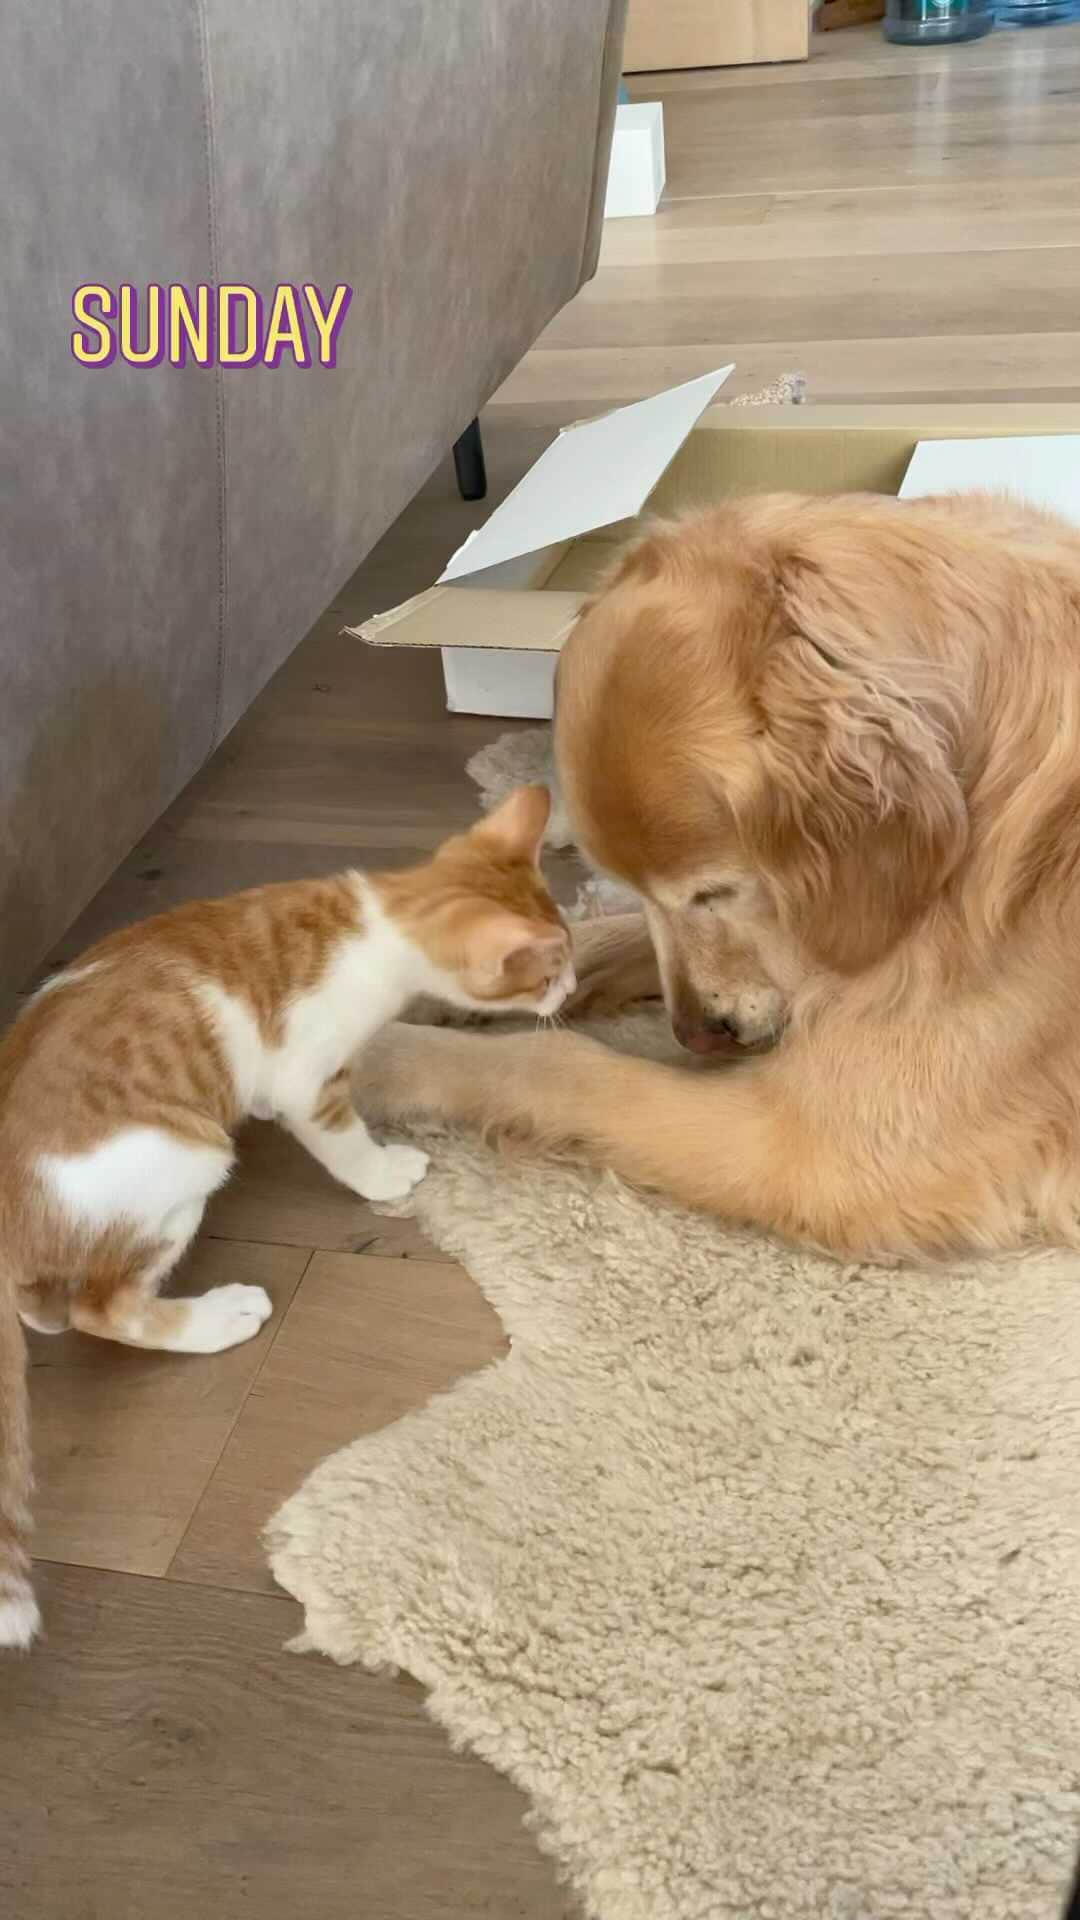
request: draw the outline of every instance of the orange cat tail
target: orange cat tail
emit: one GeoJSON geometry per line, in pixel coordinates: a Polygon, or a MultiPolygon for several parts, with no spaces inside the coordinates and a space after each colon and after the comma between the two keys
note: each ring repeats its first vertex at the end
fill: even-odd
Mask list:
{"type": "Polygon", "coordinates": [[[25,1341],[16,1308],[16,1275],[8,1256],[0,1249],[0,1648],[27,1649],[40,1627],[40,1616],[31,1585],[29,1540],[31,1528],[30,1497],[32,1483],[25,1341]]]}

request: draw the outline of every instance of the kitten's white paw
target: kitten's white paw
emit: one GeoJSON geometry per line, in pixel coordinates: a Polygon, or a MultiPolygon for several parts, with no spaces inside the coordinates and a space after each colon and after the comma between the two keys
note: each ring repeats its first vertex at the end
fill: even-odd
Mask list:
{"type": "Polygon", "coordinates": [[[191,1309],[187,1324],[175,1350],[194,1353],[212,1353],[225,1350],[253,1338],[272,1313],[272,1300],[263,1288],[236,1283],[220,1287],[190,1302],[191,1309]]]}
{"type": "Polygon", "coordinates": [[[0,1600],[0,1648],[24,1651],[29,1648],[40,1629],[41,1623],[40,1612],[28,1583],[18,1591],[0,1600]]]}
{"type": "Polygon", "coordinates": [[[357,1191],[370,1200],[391,1200],[403,1198],[422,1180],[429,1167],[429,1156],[421,1150],[406,1146],[392,1145],[379,1150],[378,1158],[366,1163],[356,1182],[357,1191]]]}

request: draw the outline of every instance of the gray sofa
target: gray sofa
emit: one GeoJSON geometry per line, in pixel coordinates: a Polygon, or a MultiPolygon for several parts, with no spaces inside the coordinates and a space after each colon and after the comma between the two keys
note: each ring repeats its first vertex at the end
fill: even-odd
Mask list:
{"type": "Polygon", "coordinates": [[[4,496],[0,541],[0,988],[18,986],[148,825],[201,764],[549,320],[595,269],[626,0],[210,0],[12,1],[0,80],[0,135],[8,242],[0,335],[0,426],[4,496]],[[71,353],[72,295],[78,285],[248,283],[268,299],[279,282],[352,285],[334,368],[237,368],[80,366],[71,353]]]}

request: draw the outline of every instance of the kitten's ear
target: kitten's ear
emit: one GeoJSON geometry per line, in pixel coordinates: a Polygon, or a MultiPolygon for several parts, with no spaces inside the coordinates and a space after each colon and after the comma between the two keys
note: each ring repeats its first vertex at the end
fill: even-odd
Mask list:
{"type": "Polygon", "coordinates": [[[472,829],[473,835],[505,856],[538,864],[544,835],[551,809],[551,798],[548,789],[540,784],[517,788],[492,812],[472,829]]]}
{"type": "Polygon", "coordinates": [[[471,930],[468,941],[469,970],[493,986],[510,972],[521,981],[531,978],[538,978],[555,966],[561,967],[566,960],[568,948],[565,933],[508,912],[492,912],[479,918],[471,930]]]}

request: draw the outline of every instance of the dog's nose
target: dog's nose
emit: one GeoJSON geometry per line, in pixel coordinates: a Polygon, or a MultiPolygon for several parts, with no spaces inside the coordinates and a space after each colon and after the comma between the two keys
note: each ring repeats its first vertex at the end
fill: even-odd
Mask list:
{"type": "Polygon", "coordinates": [[[740,1035],[734,1022],[728,1016],[693,1020],[678,1019],[673,1023],[676,1038],[681,1046],[694,1053],[705,1054],[717,1052],[730,1052],[741,1047],[740,1035]]]}

